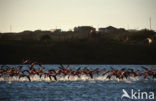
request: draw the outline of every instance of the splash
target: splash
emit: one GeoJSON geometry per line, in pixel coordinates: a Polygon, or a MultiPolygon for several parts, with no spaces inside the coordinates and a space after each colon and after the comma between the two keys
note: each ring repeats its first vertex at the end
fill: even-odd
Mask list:
{"type": "MultiPolygon", "coordinates": [[[[57,76],[57,81],[53,78],[51,80],[47,77],[42,77],[40,78],[39,76],[35,75],[34,76],[30,76],[31,82],[36,82],[34,81],[41,82],[53,82],[66,81],[81,81],[88,82],[86,81],[92,82],[97,81],[110,82],[108,81],[113,82],[120,82],[131,83],[139,81],[144,82],[148,82],[150,81],[155,82],[156,80],[156,79],[150,78],[145,79],[142,77],[133,77],[131,76],[126,79],[127,78],[119,79],[114,76],[113,76],[109,79],[108,80],[107,75],[103,76],[95,76],[94,78],[90,78],[90,77],[85,75],[81,75],[81,77],[74,76],[70,76],[68,79],[68,76],[57,76]]],[[[17,76],[10,77],[8,76],[3,76],[5,77],[1,77],[0,80],[0,81],[4,81],[10,83],[15,81],[18,82],[22,82],[29,81],[28,78],[24,77],[19,79],[19,77],[17,76]]]]}

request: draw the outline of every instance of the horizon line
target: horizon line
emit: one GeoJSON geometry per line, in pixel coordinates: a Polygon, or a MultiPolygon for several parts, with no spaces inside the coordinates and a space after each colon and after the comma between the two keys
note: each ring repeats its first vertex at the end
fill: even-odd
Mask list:
{"type": "Polygon", "coordinates": [[[59,28],[55,27],[57,28],[52,28],[48,30],[49,29],[44,29],[38,28],[31,30],[33,29],[26,29],[22,31],[12,31],[13,27],[11,26],[10,25],[11,29],[10,31],[5,31],[1,32],[0,30],[0,33],[18,33],[26,31],[32,31],[33,32],[38,30],[45,31],[49,31],[57,29],[60,29],[61,31],[62,32],[73,31],[75,27],[82,27],[87,26],[92,27],[96,29],[97,32],[99,28],[102,28],[113,27],[117,29],[121,29],[130,30],[136,30],[137,31],[146,29],[147,30],[156,31],[156,30],[148,28],[138,28],[140,27],[132,28],[118,27],[111,26],[111,25],[104,27],[95,27],[92,25],[79,25],[81,26],[76,26],[71,29],[71,28],[66,29],[68,30],[61,29],[63,28],[59,28]]]}

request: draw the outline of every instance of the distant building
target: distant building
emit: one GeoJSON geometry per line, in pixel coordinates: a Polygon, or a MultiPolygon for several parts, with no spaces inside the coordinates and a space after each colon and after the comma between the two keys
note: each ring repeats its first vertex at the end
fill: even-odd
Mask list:
{"type": "Polygon", "coordinates": [[[99,28],[98,31],[102,33],[106,33],[116,31],[117,29],[115,27],[109,26],[105,28],[99,28]]]}
{"type": "Polygon", "coordinates": [[[61,32],[61,29],[52,29],[49,31],[53,32],[57,32],[55,33],[61,32]]]}
{"type": "Polygon", "coordinates": [[[129,29],[128,32],[137,32],[139,30],[133,29],[129,29]]]}
{"type": "Polygon", "coordinates": [[[98,32],[104,33],[107,32],[106,29],[107,28],[100,28],[99,27],[98,32]]]}
{"type": "Polygon", "coordinates": [[[74,28],[74,32],[87,32],[88,33],[95,32],[97,30],[93,27],[89,26],[79,26],[74,28]]]}

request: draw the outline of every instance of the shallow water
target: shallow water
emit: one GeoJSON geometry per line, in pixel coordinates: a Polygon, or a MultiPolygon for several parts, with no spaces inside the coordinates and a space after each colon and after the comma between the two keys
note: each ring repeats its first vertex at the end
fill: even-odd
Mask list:
{"type": "MultiPolygon", "coordinates": [[[[121,80],[116,79],[115,77],[110,80],[106,79],[106,77],[101,75],[97,76],[95,74],[94,79],[90,79],[89,77],[85,76],[81,76],[81,78],[76,77],[72,77],[68,79],[67,77],[58,77],[58,81],[54,81],[54,80],[51,81],[47,78],[41,78],[41,79],[37,76],[31,77],[32,81],[33,82],[27,82],[29,81],[25,78],[20,79],[20,81],[17,77],[11,78],[0,78],[0,101],[96,101],[126,101],[130,101],[133,99],[125,98],[121,99],[122,93],[123,95],[122,89],[125,89],[129,95],[132,89],[137,93],[139,89],[141,93],[142,92],[146,92],[148,93],[150,92],[154,92],[154,99],[150,101],[156,101],[156,84],[156,80],[150,79],[150,78],[145,80],[141,77],[133,78],[131,77],[127,79],[121,80]]],[[[104,68],[109,69],[110,65],[71,65],[70,68],[75,69],[79,67],[96,68],[104,68]]],[[[138,69],[142,71],[143,71],[140,65],[111,65],[112,67],[116,69],[125,68],[129,68],[138,69]]],[[[47,69],[53,68],[57,69],[58,65],[44,65],[44,67],[49,68],[47,69]]],[[[138,100],[141,101],[147,101],[150,99],[145,99],[138,100]]],[[[156,69],[156,66],[152,67],[156,69]]],[[[147,66],[145,67],[149,67],[151,66],[147,66]]],[[[27,68],[27,66],[24,67],[27,68]]]]}

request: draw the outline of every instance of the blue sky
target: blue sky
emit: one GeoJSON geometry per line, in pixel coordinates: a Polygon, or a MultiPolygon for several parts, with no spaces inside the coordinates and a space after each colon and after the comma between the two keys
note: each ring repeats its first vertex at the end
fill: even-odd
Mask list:
{"type": "Polygon", "coordinates": [[[123,27],[121,28],[138,29],[149,28],[149,19],[151,16],[152,20],[152,29],[156,31],[156,0],[0,0],[0,32],[6,32],[10,31],[10,26],[12,26],[12,31],[15,32],[19,32],[25,30],[38,30],[36,29],[48,30],[56,28],[60,28],[64,30],[73,29],[74,26],[87,25],[93,26],[93,27],[97,28],[102,27],[106,27],[111,25],[116,27],[118,28],[123,27]]]}

